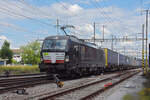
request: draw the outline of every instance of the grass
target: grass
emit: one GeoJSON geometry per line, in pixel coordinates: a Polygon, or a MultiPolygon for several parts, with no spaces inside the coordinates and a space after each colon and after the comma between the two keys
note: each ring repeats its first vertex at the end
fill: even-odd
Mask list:
{"type": "Polygon", "coordinates": [[[144,77],[146,78],[146,82],[143,83],[144,87],[138,94],[139,94],[140,98],[140,100],[150,100],[150,69],[144,77]]]}
{"type": "Polygon", "coordinates": [[[134,100],[134,96],[133,96],[129,94],[128,94],[124,96],[123,99],[124,100],[134,100]]]}
{"type": "Polygon", "coordinates": [[[11,72],[9,73],[12,74],[16,74],[14,75],[19,74],[32,73],[39,73],[40,72],[38,66],[39,65],[27,66],[20,65],[16,66],[0,66],[0,73],[1,75],[5,73],[7,71],[11,72]]]}
{"type": "Polygon", "coordinates": [[[139,92],[138,92],[140,99],[141,100],[150,100],[150,88],[145,88],[143,89],[139,92]]]}

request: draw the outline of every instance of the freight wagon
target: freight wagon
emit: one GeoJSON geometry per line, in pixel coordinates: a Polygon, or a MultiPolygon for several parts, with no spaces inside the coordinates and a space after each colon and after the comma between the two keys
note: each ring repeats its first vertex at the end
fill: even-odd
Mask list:
{"type": "Polygon", "coordinates": [[[116,70],[130,69],[133,68],[141,67],[141,62],[142,64],[141,59],[137,59],[134,57],[129,57],[118,53],[107,48],[102,49],[104,50],[105,56],[105,70],[109,71],[116,70]]]}

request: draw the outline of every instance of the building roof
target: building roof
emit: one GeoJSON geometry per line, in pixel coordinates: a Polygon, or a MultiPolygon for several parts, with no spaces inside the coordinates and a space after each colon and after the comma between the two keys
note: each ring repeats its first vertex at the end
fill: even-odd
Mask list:
{"type": "Polygon", "coordinates": [[[0,57],[0,61],[7,61],[9,59],[1,59],[0,57]]]}
{"type": "Polygon", "coordinates": [[[18,54],[22,53],[21,49],[11,49],[13,53],[18,54]]]}

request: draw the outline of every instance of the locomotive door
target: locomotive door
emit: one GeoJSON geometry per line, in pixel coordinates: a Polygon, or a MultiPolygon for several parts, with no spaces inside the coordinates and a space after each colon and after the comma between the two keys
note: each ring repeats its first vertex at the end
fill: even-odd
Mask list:
{"type": "Polygon", "coordinates": [[[79,54],[79,45],[77,44],[75,44],[73,48],[73,59],[75,64],[79,64],[80,57],[79,54]]]}

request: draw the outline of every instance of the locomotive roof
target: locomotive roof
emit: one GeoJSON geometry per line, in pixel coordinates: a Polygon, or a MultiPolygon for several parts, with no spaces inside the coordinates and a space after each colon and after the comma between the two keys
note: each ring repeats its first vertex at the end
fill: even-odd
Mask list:
{"type": "Polygon", "coordinates": [[[68,36],[64,35],[56,35],[54,36],[50,36],[45,38],[45,40],[50,39],[70,39],[75,42],[86,45],[90,47],[97,48],[96,44],[87,42],[83,41],[85,40],[79,39],[76,37],[72,35],[66,35],[68,36]]]}
{"type": "Polygon", "coordinates": [[[44,39],[68,39],[70,37],[62,35],[61,35],[58,35],[54,36],[49,36],[44,39]]]}

